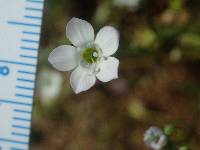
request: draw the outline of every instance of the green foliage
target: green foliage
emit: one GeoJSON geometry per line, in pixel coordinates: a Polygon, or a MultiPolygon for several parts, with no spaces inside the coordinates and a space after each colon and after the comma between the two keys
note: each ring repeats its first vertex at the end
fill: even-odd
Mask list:
{"type": "Polygon", "coordinates": [[[176,129],[175,130],[175,126],[170,124],[171,125],[166,125],[164,128],[164,133],[168,136],[169,136],[173,135],[176,129]]]}

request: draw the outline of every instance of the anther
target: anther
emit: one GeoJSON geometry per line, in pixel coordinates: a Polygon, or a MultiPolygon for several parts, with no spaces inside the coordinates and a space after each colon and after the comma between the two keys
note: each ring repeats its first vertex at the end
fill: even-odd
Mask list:
{"type": "Polygon", "coordinates": [[[96,58],[98,57],[98,53],[97,52],[93,52],[93,57],[97,57],[96,58]]]}

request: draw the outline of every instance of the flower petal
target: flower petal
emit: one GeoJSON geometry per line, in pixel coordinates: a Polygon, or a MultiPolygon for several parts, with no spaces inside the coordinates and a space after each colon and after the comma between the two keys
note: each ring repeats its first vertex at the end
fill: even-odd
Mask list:
{"type": "Polygon", "coordinates": [[[98,46],[99,45],[103,52],[104,57],[105,56],[109,56],[113,54],[117,51],[119,44],[119,35],[118,31],[114,28],[110,26],[105,26],[107,27],[104,27],[98,32],[95,42],[98,46]]]}
{"type": "Polygon", "coordinates": [[[78,64],[79,59],[78,54],[78,53],[75,47],[68,45],[64,45],[60,46],[54,49],[50,54],[48,58],[48,60],[54,68],[55,68],[60,71],[67,71],[71,70],[77,66],[78,64]]]}
{"type": "Polygon", "coordinates": [[[96,78],[92,71],[92,70],[85,68],[84,68],[81,66],[80,66],[76,68],[72,73],[70,77],[70,82],[73,89],[76,94],[80,93],[81,92],[85,91],[89,89],[95,84],[96,80],[96,78]]]}
{"type": "Polygon", "coordinates": [[[107,82],[112,80],[118,78],[118,74],[119,60],[113,57],[108,57],[107,60],[104,60],[99,64],[100,72],[96,75],[99,80],[103,82],[107,82]]]}
{"type": "Polygon", "coordinates": [[[87,21],[76,18],[72,18],[68,23],[66,29],[66,34],[71,43],[75,46],[80,47],[92,41],[94,41],[94,30],[91,24],[88,22],[87,21]]]}

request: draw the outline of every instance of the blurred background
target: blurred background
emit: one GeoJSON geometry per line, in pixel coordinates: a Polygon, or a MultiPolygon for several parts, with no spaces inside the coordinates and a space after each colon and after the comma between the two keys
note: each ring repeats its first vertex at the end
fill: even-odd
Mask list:
{"type": "Polygon", "coordinates": [[[58,0],[46,0],[45,5],[39,62],[36,96],[33,119],[31,146],[31,150],[144,150],[148,150],[143,141],[144,132],[152,125],[162,127],[167,124],[171,123],[177,126],[177,131],[173,138],[177,144],[187,144],[195,150],[200,149],[200,36],[200,0],[58,0]],[[111,25],[117,28],[120,33],[120,47],[115,56],[120,60],[119,79],[106,83],[99,82],[90,90],[81,94],[75,95],[72,90],[69,83],[69,73],[61,73],[53,69],[47,61],[49,53],[57,46],[65,44],[70,44],[65,34],[66,24],[73,17],[77,17],[89,21],[94,27],[96,32],[105,25],[111,25]]]}

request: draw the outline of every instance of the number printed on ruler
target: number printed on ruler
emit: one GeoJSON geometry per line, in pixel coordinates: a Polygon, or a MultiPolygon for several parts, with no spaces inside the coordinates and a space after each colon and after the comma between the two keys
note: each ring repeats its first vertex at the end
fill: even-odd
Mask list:
{"type": "Polygon", "coordinates": [[[42,20],[43,10],[43,0],[0,0],[0,44],[1,44],[0,49],[0,150],[29,150],[29,142],[31,123],[31,116],[35,83],[35,79],[37,63],[39,43],[40,39],[40,33],[42,20]]]}

